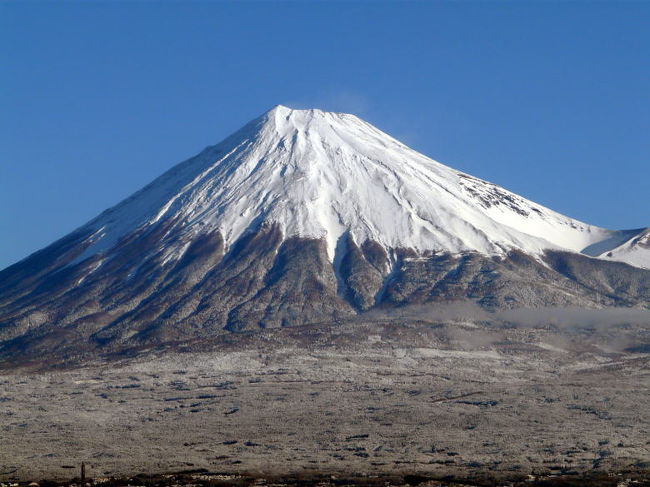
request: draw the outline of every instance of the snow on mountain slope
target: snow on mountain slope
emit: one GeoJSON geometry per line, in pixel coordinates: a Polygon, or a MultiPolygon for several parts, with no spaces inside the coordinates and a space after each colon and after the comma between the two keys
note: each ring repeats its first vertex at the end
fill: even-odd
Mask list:
{"type": "Polygon", "coordinates": [[[601,253],[598,257],[605,259],[625,262],[638,267],[650,269],[650,227],[636,232],[633,236],[624,242],[617,246],[601,253]]]}
{"type": "MultiPolygon", "coordinates": [[[[581,223],[536,204],[495,185],[449,168],[415,151],[353,115],[312,110],[293,110],[283,106],[276,106],[219,144],[176,166],[135,194],[82,227],[93,234],[90,245],[75,262],[100,252],[108,251],[122,237],[137,229],[145,230],[163,222],[169,223],[168,235],[174,235],[173,243],[161,241],[170,261],[180,258],[192,236],[218,228],[229,247],[248,230],[253,230],[263,223],[277,223],[285,236],[326,238],[329,257],[333,261],[337,242],[348,231],[358,244],[371,239],[387,249],[411,248],[419,252],[434,250],[455,253],[472,250],[487,254],[501,254],[513,248],[537,255],[548,248],[579,252],[603,240],[620,238],[621,233],[581,223]]],[[[628,260],[629,254],[612,251],[612,259],[628,260]]],[[[635,258],[633,265],[650,266],[643,258],[640,265],[635,258]]]]}

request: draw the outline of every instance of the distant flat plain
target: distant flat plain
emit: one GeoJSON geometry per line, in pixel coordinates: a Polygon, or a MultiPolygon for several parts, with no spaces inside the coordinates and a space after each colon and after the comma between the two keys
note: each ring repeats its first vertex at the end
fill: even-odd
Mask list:
{"type": "Polygon", "coordinates": [[[65,479],[78,474],[69,468],[86,461],[88,476],[101,477],[200,469],[216,472],[265,475],[317,473],[326,475],[369,474],[473,475],[478,472],[499,475],[646,471],[650,469],[650,356],[640,344],[648,343],[650,325],[587,329],[509,326],[483,322],[404,322],[392,321],[266,330],[229,339],[141,353],[125,358],[102,359],[43,370],[25,366],[0,370],[0,480],[65,479]]]}

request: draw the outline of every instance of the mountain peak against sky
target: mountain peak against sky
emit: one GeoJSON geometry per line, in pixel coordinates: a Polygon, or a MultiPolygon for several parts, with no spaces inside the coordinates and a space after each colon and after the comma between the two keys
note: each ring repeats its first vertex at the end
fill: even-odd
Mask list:
{"type": "Polygon", "coordinates": [[[276,225],[285,237],[295,236],[326,239],[329,259],[333,262],[339,238],[350,235],[359,245],[371,240],[383,247],[390,256],[393,249],[406,248],[419,252],[436,251],[452,252],[475,251],[489,255],[502,254],[513,248],[537,255],[547,249],[563,249],[577,252],[606,239],[612,243],[603,252],[622,244],[631,237],[629,233],[611,231],[578,222],[518,196],[502,188],[445,166],[415,151],[354,115],[321,111],[316,109],[297,110],[277,105],[218,144],[176,166],[135,194],[82,227],[93,235],[87,249],[75,262],[100,252],[107,252],[120,238],[137,229],[145,230],[165,222],[169,227],[162,242],[171,262],[181,257],[194,235],[217,230],[222,234],[226,247],[232,246],[240,237],[264,224],[276,225]]]}
{"type": "Polygon", "coordinates": [[[495,185],[449,168],[415,151],[355,116],[314,110],[292,110],[278,105],[213,147],[170,169],[144,188],[65,237],[0,273],[0,356],[11,356],[25,344],[34,353],[49,347],[78,351],[78,347],[112,347],[113,351],[144,344],[199,338],[227,331],[335,322],[375,307],[468,300],[490,309],[530,306],[649,306],[650,238],[647,230],[611,231],[579,222],[525,199],[495,185]]]}

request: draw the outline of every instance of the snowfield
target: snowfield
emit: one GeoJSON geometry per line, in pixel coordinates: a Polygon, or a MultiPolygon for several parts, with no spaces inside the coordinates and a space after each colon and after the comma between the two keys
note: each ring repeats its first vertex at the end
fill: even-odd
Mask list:
{"type": "Polygon", "coordinates": [[[167,262],[174,262],[181,258],[190,240],[198,234],[219,229],[227,246],[232,246],[241,236],[263,224],[277,224],[286,238],[293,236],[325,238],[331,262],[339,239],[349,233],[358,244],[370,240],[379,243],[390,255],[395,248],[410,248],[419,253],[430,251],[464,252],[475,251],[490,255],[499,255],[515,248],[536,256],[548,248],[579,252],[589,248],[588,255],[623,261],[639,267],[650,268],[650,251],[645,247],[627,245],[645,230],[613,231],[579,222],[514,194],[498,186],[452,169],[413,150],[354,115],[313,110],[295,110],[282,106],[276,106],[219,144],[176,166],[135,194],[82,227],[93,232],[89,247],[73,263],[106,251],[134,230],[169,224],[168,233],[185,236],[172,245],[166,244],[167,262]]]}

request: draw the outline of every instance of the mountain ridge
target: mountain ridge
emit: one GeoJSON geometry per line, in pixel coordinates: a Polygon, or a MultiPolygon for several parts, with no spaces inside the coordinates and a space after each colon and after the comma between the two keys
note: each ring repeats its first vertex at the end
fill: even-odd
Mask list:
{"type": "MultiPolygon", "coordinates": [[[[577,221],[525,199],[498,186],[445,166],[416,152],[353,115],[312,110],[294,110],[278,105],[216,145],[208,147],[198,155],[174,167],[135,194],[95,218],[81,228],[94,230],[88,240],[88,248],[74,263],[94,253],[106,251],[122,237],[140,226],[152,226],[164,219],[179,218],[182,232],[221,231],[228,248],[243,234],[263,221],[279,223],[285,236],[326,238],[329,258],[333,262],[336,241],[348,231],[359,245],[368,239],[378,242],[386,249],[401,247],[422,251],[477,251],[488,254],[505,254],[509,248],[537,254],[548,248],[578,252],[608,240],[619,245],[636,234],[626,231],[612,231],[577,221]]],[[[642,259],[631,259],[636,266],[650,267],[650,257],[644,255],[642,259]]],[[[170,249],[169,260],[177,260],[184,253],[182,248],[170,249]]],[[[618,245],[604,247],[598,258],[618,245]]]]}
{"type": "Polygon", "coordinates": [[[131,348],[215,337],[226,333],[318,323],[338,323],[377,307],[398,308],[415,304],[467,301],[489,310],[523,307],[574,306],[597,308],[615,306],[650,308],[649,230],[611,231],[573,220],[492,184],[440,164],[416,152],[354,116],[276,106],[223,141],[167,171],[149,185],[60,240],[0,272],[0,359],[26,354],[117,352],[131,348]]]}

